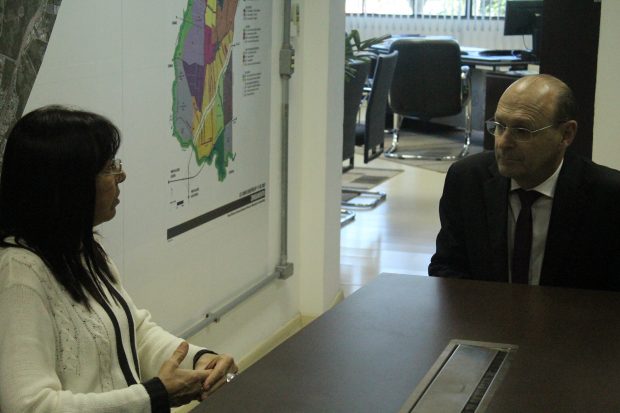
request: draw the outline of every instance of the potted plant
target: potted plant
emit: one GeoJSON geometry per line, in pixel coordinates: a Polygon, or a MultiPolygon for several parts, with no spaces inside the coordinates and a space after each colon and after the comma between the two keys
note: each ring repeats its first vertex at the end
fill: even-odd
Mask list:
{"type": "Polygon", "coordinates": [[[392,35],[388,34],[378,37],[374,37],[361,41],[359,32],[355,29],[352,29],[350,33],[345,33],[345,78],[347,81],[355,76],[355,70],[351,65],[352,62],[357,60],[368,61],[375,54],[367,49],[382,42],[391,37],[392,35]]]}

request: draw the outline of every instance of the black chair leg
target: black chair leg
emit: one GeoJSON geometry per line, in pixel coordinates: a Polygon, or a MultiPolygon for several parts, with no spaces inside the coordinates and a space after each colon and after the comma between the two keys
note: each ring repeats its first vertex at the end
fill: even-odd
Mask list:
{"type": "Polygon", "coordinates": [[[471,115],[471,99],[465,104],[465,112],[466,122],[464,134],[464,142],[461,151],[455,155],[446,155],[445,151],[429,150],[421,150],[413,152],[398,152],[398,146],[400,130],[404,117],[394,114],[394,120],[395,127],[393,133],[392,145],[389,149],[385,151],[384,156],[388,158],[406,159],[413,160],[426,160],[453,161],[464,157],[468,155],[470,150],[472,128],[471,115]]]}

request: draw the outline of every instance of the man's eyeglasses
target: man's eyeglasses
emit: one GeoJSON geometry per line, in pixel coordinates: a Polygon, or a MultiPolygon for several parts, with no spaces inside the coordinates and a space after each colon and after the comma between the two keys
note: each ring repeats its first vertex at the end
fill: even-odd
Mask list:
{"type": "Polygon", "coordinates": [[[122,173],[123,172],[122,165],[122,161],[119,159],[114,159],[110,161],[109,165],[100,172],[99,175],[103,176],[112,175],[118,175],[122,173]]]}
{"type": "Polygon", "coordinates": [[[552,124],[546,126],[535,130],[531,130],[526,128],[518,127],[513,127],[507,126],[496,121],[492,119],[488,119],[490,120],[485,121],[486,128],[489,133],[495,136],[502,135],[508,129],[511,134],[512,138],[517,141],[528,141],[532,139],[534,134],[542,131],[559,125],[565,122],[565,121],[552,124]]]}

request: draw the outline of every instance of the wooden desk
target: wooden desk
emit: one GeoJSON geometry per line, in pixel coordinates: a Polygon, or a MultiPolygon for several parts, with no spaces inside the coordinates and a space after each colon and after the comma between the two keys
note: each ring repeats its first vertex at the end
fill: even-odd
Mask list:
{"type": "Polygon", "coordinates": [[[505,377],[491,400],[488,412],[619,412],[620,405],[620,295],[615,293],[400,275],[382,274],[375,280],[320,317],[247,370],[192,412],[396,412],[452,338],[515,344],[519,346],[505,377]]]}

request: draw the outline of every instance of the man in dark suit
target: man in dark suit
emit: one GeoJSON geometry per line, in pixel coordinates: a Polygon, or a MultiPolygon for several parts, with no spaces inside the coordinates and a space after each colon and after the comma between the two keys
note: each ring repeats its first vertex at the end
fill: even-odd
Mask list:
{"type": "Polygon", "coordinates": [[[437,249],[429,266],[429,275],[495,281],[581,288],[620,290],[620,172],[565,153],[575,136],[577,128],[575,99],[567,84],[547,74],[523,77],[511,85],[501,97],[493,120],[487,121],[487,127],[495,136],[495,151],[473,155],[455,163],[448,171],[439,208],[441,228],[437,238],[437,249]]]}

